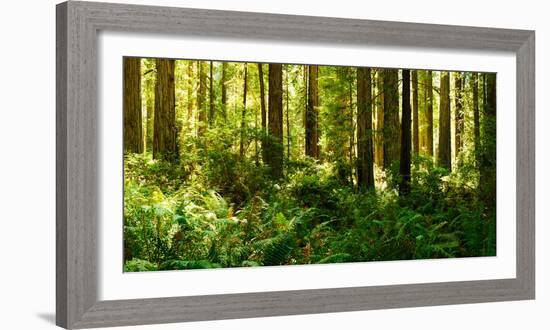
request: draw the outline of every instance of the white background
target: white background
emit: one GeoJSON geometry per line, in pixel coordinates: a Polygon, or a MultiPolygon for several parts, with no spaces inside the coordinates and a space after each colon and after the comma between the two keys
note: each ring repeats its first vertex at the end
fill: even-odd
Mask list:
{"type": "MultiPolygon", "coordinates": [[[[2,313],[0,328],[11,329],[53,329],[55,306],[55,43],[55,0],[11,1],[4,5],[0,15],[1,32],[0,119],[0,246],[1,256],[0,289],[2,313]]],[[[135,0],[122,2],[279,13],[466,25],[532,29],[537,30],[537,271],[537,301],[494,303],[298,316],[146,326],[142,329],[276,329],[280,328],[329,329],[337,328],[354,329],[375,328],[444,329],[549,329],[550,292],[549,281],[550,259],[549,226],[546,221],[549,217],[548,192],[543,189],[548,180],[549,156],[545,151],[550,132],[542,125],[550,120],[548,98],[544,98],[550,88],[550,82],[542,80],[549,73],[550,43],[550,27],[544,1],[525,0],[518,2],[462,0],[444,5],[441,1],[419,1],[392,0],[373,2],[364,2],[347,0],[331,1],[304,1],[288,0],[266,1],[251,0],[201,1],[142,1],[135,0]]]]}

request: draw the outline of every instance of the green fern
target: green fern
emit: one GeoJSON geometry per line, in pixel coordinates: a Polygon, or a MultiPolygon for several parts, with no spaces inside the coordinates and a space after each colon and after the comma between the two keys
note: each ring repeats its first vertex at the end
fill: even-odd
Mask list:
{"type": "Polygon", "coordinates": [[[152,271],[157,270],[157,266],[154,264],[148,261],[139,259],[133,259],[124,263],[124,272],[137,272],[152,271]]]}
{"type": "Polygon", "coordinates": [[[289,260],[290,254],[294,247],[293,240],[290,234],[279,234],[279,235],[259,241],[255,244],[256,248],[261,251],[262,256],[261,261],[263,265],[280,265],[284,264],[289,260]]]}

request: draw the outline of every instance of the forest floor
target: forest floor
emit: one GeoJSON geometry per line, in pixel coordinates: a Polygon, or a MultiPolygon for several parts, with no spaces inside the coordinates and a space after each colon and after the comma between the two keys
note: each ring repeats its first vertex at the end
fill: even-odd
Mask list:
{"type": "Polygon", "coordinates": [[[414,160],[411,191],[407,196],[398,196],[395,182],[396,172],[391,169],[379,172],[376,190],[362,191],[337,171],[334,165],[320,164],[309,158],[286,163],[284,179],[270,180],[265,167],[252,161],[242,160],[230,150],[211,150],[200,162],[195,159],[173,163],[152,159],[150,154],[126,154],[124,164],[124,271],[139,271],[349,262],[464,257],[496,255],[495,211],[488,208],[477,190],[472,171],[458,171],[450,173],[433,165],[431,160],[419,157],[414,160]]]}

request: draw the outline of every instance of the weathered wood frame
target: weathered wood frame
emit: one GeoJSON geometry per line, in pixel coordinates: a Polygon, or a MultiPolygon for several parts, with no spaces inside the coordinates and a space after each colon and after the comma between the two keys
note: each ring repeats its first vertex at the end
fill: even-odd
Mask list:
{"type": "Polygon", "coordinates": [[[535,298],[535,32],[531,31],[313,17],[130,5],[70,1],[57,5],[57,55],[56,208],[57,212],[56,323],[64,328],[78,328],[238,318],[452,304],[531,299],[535,298]],[[511,279],[308,290],[109,301],[98,301],[97,251],[98,199],[100,192],[98,188],[97,33],[101,30],[257,39],[304,43],[327,42],[334,44],[364,44],[410,46],[462,50],[491,50],[515,52],[517,57],[517,193],[517,278],[511,279]]]}

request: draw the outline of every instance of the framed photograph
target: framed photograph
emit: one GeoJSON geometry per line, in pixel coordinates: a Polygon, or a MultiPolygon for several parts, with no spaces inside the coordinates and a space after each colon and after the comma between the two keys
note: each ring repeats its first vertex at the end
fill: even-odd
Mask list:
{"type": "Polygon", "coordinates": [[[535,298],[535,130],[535,31],[436,25],[70,1],[57,5],[57,228],[56,321],[64,329],[146,324],[531,299],[535,298]]]}

